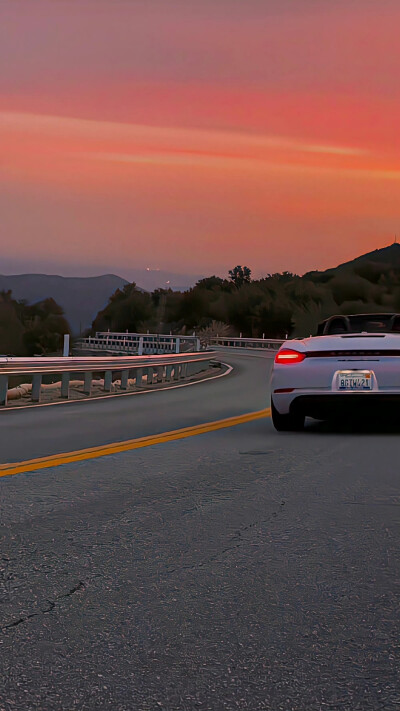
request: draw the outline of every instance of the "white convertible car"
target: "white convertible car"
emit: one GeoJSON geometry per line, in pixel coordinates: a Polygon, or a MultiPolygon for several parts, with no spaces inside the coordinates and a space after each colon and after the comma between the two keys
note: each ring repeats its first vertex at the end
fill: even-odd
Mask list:
{"type": "Polygon", "coordinates": [[[303,428],[306,415],[321,420],[337,417],[347,417],[355,415],[373,413],[376,417],[376,405],[383,405],[386,412],[391,405],[400,416],[400,314],[363,314],[346,316],[334,316],[319,324],[317,336],[303,339],[286,341],[276,355],[271,378],[271,407],[273,424],[277,430],[299,430],[303,428]]]}

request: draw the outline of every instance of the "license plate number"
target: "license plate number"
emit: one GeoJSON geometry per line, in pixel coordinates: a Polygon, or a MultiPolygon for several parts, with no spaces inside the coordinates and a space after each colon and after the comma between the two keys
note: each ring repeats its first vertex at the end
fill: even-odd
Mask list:
{"type": "Polygon", "coordinates": [[[337,388],[342,391],[365,391],[372,390],[372,375],[370,372],[342,371],[337,374],[337,388]]]}

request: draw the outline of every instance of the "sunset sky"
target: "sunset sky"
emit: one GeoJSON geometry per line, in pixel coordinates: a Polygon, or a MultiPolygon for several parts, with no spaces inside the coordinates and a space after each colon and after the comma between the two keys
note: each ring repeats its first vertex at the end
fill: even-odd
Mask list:
{"type": "Polygon", "coordinates": [[[3,0],[0,7],[0,186],[1,244],[0,271],[51,271],[67,275],[113,272],[129,278],[131,269],[149,267],[198,274],[225,273],[232,265],[246,263],[257,276],[279,270],[303,271],[332,266],[371,249],[389,244],[400,230],[400,1],[396,0],[78,0],[3,0]]]}

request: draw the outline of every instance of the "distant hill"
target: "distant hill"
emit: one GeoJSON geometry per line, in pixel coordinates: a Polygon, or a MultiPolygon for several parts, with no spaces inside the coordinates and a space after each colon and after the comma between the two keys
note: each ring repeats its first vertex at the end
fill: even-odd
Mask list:
{"type": "MultiPolygon", "coordinates": [[[[339,265],[334,269],[340,269],[348,267],[353,267],[366,262],[370,262],[378,265],[382,264],[393,267],[400,267],[400,244],[394,243],[386,247],[374,250],[374,251],[364,254],[354,259],[339,265]]],[[[333,271],[331,269],[327,271],[333,271]]]]}
{"type": "Polygon", "coordinates": [[[105,307],[110,296],[119,288],[123,288],[127,281],[116,275],[110,274],[94,277],[64,277],[56,275],[36,274],[22,274],[18,275],[0,275],[0,291],[12,290],[12,297],[17,300],[26,300],[30,305],[51,297],[64,309],[65,315],[73,333],[77,334],[89,327],[99,311],[105,307]]]}
{"type": "Polygon", "coordinates": [[[129,271],[128,275],[131,282],[133,281],[139,285],[144,289],[148,291],[153,291],[158,288],[171,289],[174,291],[185,291],[193,287],[195,283],[204,277],[204,275],[198,274],[182,274],[159,269],[134,269],[129,271]]]}
{"type": "Polygon", "coordinates": [[[339,274],[343,272],[353,272],[358,273],[368,269],[373,271],[377,274],[385,273],[390,269],[400,269],[400,244],[394,243],[386,247],[378,249],[368,253],[363,254],[353,259],[322,271],[315,271],[304,273],[303,278],[319,279],[323,281],[335,274],[339,274]]]}

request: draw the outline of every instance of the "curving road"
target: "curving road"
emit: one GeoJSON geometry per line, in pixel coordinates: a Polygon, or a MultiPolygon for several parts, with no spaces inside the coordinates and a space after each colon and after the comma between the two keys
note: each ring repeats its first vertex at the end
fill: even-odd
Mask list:
{"type": "Polygon", "coordinates": [[[266,408],[269,404],[268,381],[272,360],[262,355],[227,355],[221,352],[221,360],[234,364],[233,372],[228,376],[189,386],[168,387],[164,390],[77,402],[72,401],[53,406],[30,407],[0,412],[0,464],[28,459],[151,435],[266,408]]]}
{"type": "MultiPolygon", "coordinates": [[[[374,711],[400,708],[399,664],[400,540],[399,428],[338,431],[327,425],[313,424],[302,434],[275,434],[269,418],[195,437],[43,471],[0,479],[1,514],[0,614],[1,710],[79,711],[214,711],[239,709],[243,711],[374,711]]],[[[0,460],[6,462],[160,432],[264,408],[268,402],[269,360],[262,356],[223,354],[235,366],[232,375],[212,382],[159,393],[6,413],[0,417],[0,460]]]]}

